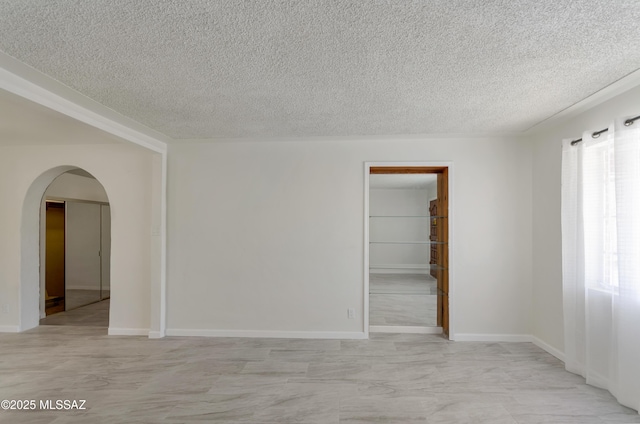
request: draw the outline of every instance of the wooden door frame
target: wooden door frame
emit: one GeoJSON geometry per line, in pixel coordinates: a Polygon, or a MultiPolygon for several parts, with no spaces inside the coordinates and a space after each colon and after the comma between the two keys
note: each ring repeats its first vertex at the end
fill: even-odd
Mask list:
{"type": "Polygon", "coordinates": [[[452,161],[437,162],[433,161],[417,162],[376,162],[364,162],[364,266],[364,280],[363,319],[365,336],[369,339],[369,273],[370,257],[369,234],[370,222],[369,218],[370,176],[372,167],[379,167],[388,168],[389,174],[396,173],[400,174],[412,173],[405,168],[423,168],[414,173],[423,173],[427,170],[436,171],[446,167],[448,171],[448,243],[449,255],[448,270],[449,276],[448,280],[449,286],[449,340],[456,340],[455,319],[455,276],[454,233],[455,225],[454,167],[452,161]]]}

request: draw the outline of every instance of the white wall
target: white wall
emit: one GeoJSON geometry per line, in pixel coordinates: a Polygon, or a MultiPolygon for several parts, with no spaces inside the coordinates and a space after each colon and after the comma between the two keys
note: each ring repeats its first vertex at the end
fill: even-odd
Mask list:
{"type": "MultiPolygon", "coordinates": [[[[143,149],[123,144],[95,144],[91,145],[73,145],[7,146],[0,147],[0,192],[4,205],[0,210],[0,302],[0,329],[23,329],[33,325],[30,316],[21,316],[18,307],[20,298],[38,296],[37,251],[38,230],[37,215],[40,198],[31,199],[36,215],[32,222],[22,222],[23,207],[30,185],[46,171],[62,165],[77,166],[91,173],[102,183],[109,197],[112,216],[112,288],[110,318],[110,329],[133,333],[143,333],[150,328],[151,240],[151,223],[154,219],[151,207],[153,154],[143,149]],[[26,251],[35,253],[32,258],[24,256],[25,247],[21,241],[24,231],[37,233],[28,242],[35,240],[36,246],[26,246],[26,251]],[[36,279],[35,287],[21,285],[21,280],[28,274],[30,280],[36,279]],[[24,263],[36,263],[34,267],[23,268],[24,263]]],[[[100,132],[96,131],[96,138],[100,137],[100,132]]]]}
{"type": "Polygon", "coordinates": [[[426,191],[427,189],[428,194],[428,198],[427,200],[429,201],[437,199],[437,194],[438,196],[437,189],[437,180],[428,185],[426,191]]]}
{"type": "Polygon", "coordinates": [[[169,171],[168,332],[174,334],[218,334],[217,330],[243,330],[260,334],[289,332],[293,335],[326,332],[346,336],[363,333],[364,189],[364,161],[453,161],[451,181],[455,195],[451,212],[452,280],[455,291],[455,326],[457,335],[481,334],[504,335],[531,334],[531,144],[515,139],[400,139],[364,140],[245,141],[210,143],[175,143],[169,147],[169,171]],[[347,319],[347,309],[356,308],[358,319],[347,319]]]}
{"type": "MultiPolygon", "coordinates": [[[[430,223],[428,218],[416,218],[416,216],[429,216],[429,200],[431,193],[426,189],[379,189],[371,188],[369,199],[371,216],[369,225],[371,241],[428,241],[430,233],[430,223]],[[401,218],[397,216],[409,216],[412,218],[401,218]]],[[[427,267],[430,259],[430,244],[377,244],[373,243],[370,247],[370,264],[372,273],[400,272],[421,273],[429,273],[429,269],[416,269],[411,267],[420,266],[427,267]],[[405,269],[387,268],[380,269],[379,266],[399,265],[411,266],[405,269]]]]}
{"type": "Polygon", "coordinates": [[[46,194],[47,198],[86,200],[109,203],[109,200],[101,184],[95,179],[68,173],[64,173],[54,180],[47,189],[46,194]]]}
{"type": "Polygon", "coordinates": [[[552,348],[560,352],[564,352],[563,312],[562,297],[561,234],[560,218],[561,214],[560,196],[561,190],[561,140],[567,138],[580,138],[583,131],[593,131],[605,128],[617,117],[640,114],[640,86],[550,128],[532,137],[533,153],[533,274],[533,335],[552,348]]]}

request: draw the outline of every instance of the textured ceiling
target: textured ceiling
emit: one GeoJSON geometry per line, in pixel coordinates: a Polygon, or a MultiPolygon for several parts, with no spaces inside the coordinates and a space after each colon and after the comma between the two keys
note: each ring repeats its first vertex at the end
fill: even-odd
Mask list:
{"type": "Polygon", "coordinates": [[[637,0],[425,0],[247,1],[229,0],[135,1],[1,0],[0,5],[0,50],[112,109],[176,139],[195,138],[272,137],[522,132],[640,68],[640,8],[637,0]]]}

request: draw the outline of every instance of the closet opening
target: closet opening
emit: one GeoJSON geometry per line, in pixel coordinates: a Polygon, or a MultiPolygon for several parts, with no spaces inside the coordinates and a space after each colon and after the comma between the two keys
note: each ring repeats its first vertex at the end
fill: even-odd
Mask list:
{"type": "Polygon", "coordinates": [[[369,332],[389,332],[433,334],[443,334],[447,338],[450,332],[449,287],[449,166],[399,166],[367,164],[365,246],[366,253],[365,286],[367,290],[365,302],[368,310],[366,323],[369,332]]]}

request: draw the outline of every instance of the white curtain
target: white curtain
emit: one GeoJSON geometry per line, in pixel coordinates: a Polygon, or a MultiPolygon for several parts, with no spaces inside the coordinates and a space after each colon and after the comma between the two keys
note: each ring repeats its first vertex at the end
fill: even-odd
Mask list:
{"type": "Polygon", "coordinates": [[[591,132],[583,134],[581,143],[572,146],[569,139],[563,142],[562,170],[562,236],[565,351],[566,370],[583,375],[589,384],[607,389],[624,405],[636,410],[640,410],[640,120],[629,126],[624,125],[625,119],[620,119],[609,126],[609,131],[594,139],[591,132]]]}

